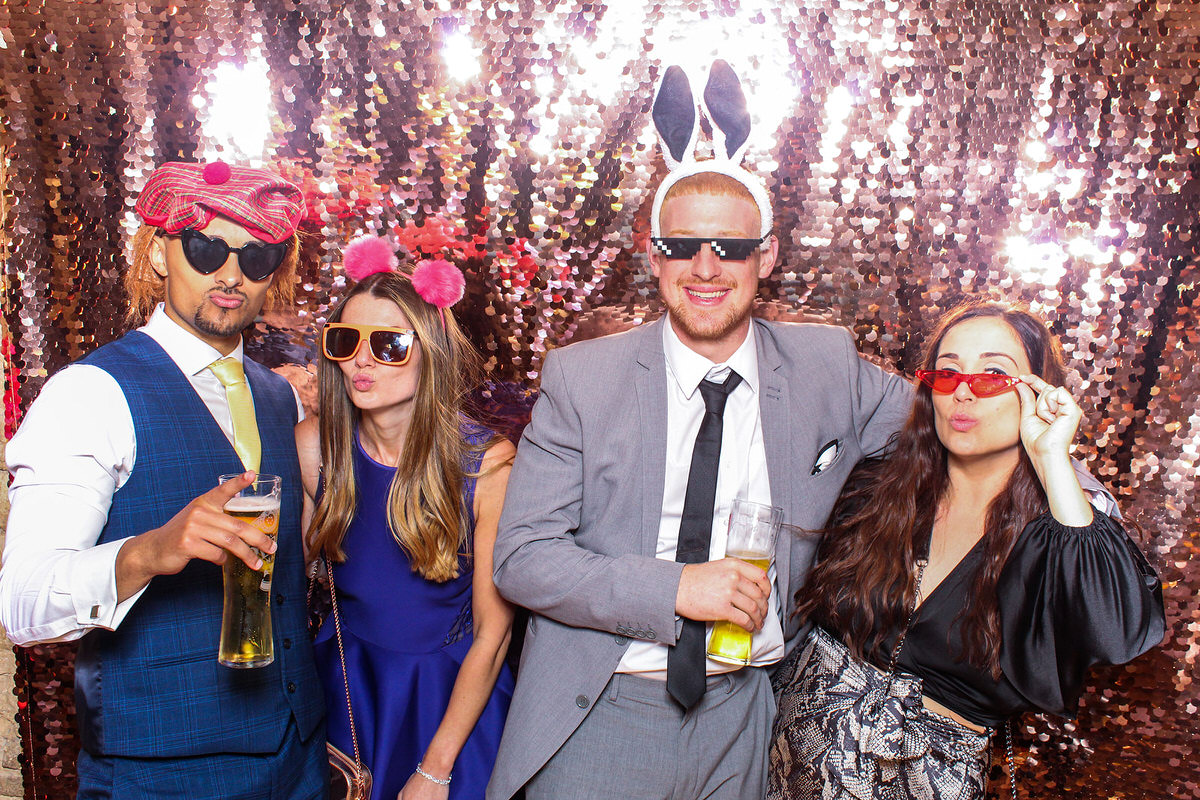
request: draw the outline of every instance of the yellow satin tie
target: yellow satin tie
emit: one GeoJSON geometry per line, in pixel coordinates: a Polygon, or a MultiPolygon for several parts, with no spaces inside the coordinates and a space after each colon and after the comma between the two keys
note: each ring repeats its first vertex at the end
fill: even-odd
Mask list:
{"type": "Polygon", "coordinates": [[[236,358],[229,357],[220,359],[208,367],[225,388],[233,425],[233,445],[246,470],[258,471],[261,457],[261,446],[252,398],[244,373],[242,363],[236,358]]]}

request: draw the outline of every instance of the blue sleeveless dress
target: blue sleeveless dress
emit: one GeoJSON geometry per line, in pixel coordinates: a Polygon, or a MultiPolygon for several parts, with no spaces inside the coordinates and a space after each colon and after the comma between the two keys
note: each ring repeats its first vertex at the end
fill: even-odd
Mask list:
{"type": "MultiPolygon", "coordinates": [[[[429,581],[412,570],[407,556],[393,538],[387,524],[386,501],[395,469],[374,461],[363,450],[356,437],[355,469],[360,505],[342,544],[347,559],[334,567],[350,693],[362,758],[373,774],[372,800],[393,800],[415,770],[444,716],[458,670],[473,640],[471,563],[462,558],[460,576],[443,584],[429,581]]],[[[482,800],[494,763],[514,684],[513,676],[505,665],[484,710],[457,759],[448,793],[451,800],[482,800]]],[[[314,642],[317,667],[324,685],[329,742],[353,757],[345,692],[332,615],[327,616],[314,642]]],[[[491,431],[468,423],[463,425],[464,440],[473,445],[491,439],[491,431]]],[[[463,499],[473,529],[474,478],[464,480],[463,499]]],[[[475,455],[466,465],[468,473],[477,471],[481,456],[475,455]]]]}

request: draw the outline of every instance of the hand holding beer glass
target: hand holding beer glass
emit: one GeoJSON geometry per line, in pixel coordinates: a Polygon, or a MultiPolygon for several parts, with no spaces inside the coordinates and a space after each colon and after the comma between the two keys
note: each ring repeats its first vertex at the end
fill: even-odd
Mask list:
{"type": "MultiPolygon", "coordinates": [[[[259,570],[250,569],[240,558],[227,558],[223,566],[224,601],[218,662],[230,667],[247,668],[266,666],[274,661],[273,635],[270,611],[270,594],[275,554],[255,549],[263,563],[259,570]]],[[[260,473],[256,480],[225,504],[224,513],[259,530],[275,540],[278,535],[281,493],[281,477],[260,473]]],[[[237,474],[218,477],[221,484],[241,477],[237,474]]]]}
{"type": "MultiPolygon", "coordinates": [[[[776,542],[782,519],[782,508],[736,499],[731,508],[725,556],[736,558],[766,571],[774,555],[776,542]]],[[[714,624],[707,651],[708,657],[726,663],[744,665],[750,663],[752,633],[733,623],[723,620],[714,624]]]]}

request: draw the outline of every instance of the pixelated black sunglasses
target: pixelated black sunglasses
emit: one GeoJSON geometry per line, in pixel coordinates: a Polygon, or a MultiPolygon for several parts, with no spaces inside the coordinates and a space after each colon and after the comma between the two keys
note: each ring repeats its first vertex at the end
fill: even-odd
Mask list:
{"type": "Polygon", "coordinates": [[[679,237],[651,237],[651,242],[663,256],[669,259],[690,259],[697,255],[704,244],[708,244],[717,258],[724,261],[744,261],[765,241],[766,237],[754,238],[701,238],[679,237]]]}

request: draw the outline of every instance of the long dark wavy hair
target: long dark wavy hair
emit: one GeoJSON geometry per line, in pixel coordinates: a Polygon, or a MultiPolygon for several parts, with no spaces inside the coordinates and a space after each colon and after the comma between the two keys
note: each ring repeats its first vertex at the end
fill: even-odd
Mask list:
{"type": "MultiPolygon", "coordinates": [[[[818,562],[805,586],[797,594],[797,614],[822,619],[858,657],[879,648],[887,637],[903,625],[916,591],[915,554],[931,532],[937,512],[949,486],[947,452],[936,434],[931,388],[918,383],[911,413],[887,458],[866,460],[853,471],[824,531],[818,562]]],[[[1046,496],[1023,446],[1019,448],[1020,458],[1006,485],[988,506],[982,543],[984,554],[961,613],[964,651],[954,655],[999,678],[1000,622],[996,599],[996,583],[1014,542],[1025,526],[1048,509],[1046,496]]],[[[1033,372],[1054,386],[1062,385],[1065,373],[1060,347],[1043,322],[1026,310],[1001,303],[976,301],[958,307],[944,315],[927,341],[921,368],[933,369],[941,343],[950,329],[967,320],[981,317],[1000,318],[1012,328],[1022,345],[1033,372]]]]}

